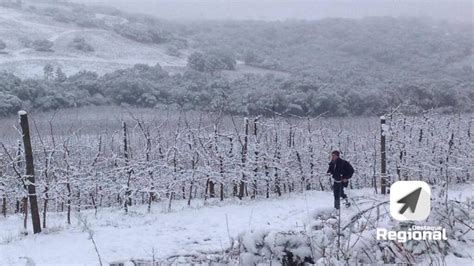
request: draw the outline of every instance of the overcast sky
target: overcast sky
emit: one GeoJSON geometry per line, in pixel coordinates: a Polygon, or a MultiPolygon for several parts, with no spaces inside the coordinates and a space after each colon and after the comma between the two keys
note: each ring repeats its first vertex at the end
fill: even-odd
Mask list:
{"type": "Polygon", "coordinates": [[[468,0],[71,0],[69,1],[93,4],[108,5],[127,11],[150,14],[163,18],[170,19],[249,19],[276,20],[283,20],[288,18],[307,19],[318,19],[326,17],[342,17],[355,18],[367,16],[423,16],[467,22],[472,22],[473,6],[472,1],[468,0]]]}

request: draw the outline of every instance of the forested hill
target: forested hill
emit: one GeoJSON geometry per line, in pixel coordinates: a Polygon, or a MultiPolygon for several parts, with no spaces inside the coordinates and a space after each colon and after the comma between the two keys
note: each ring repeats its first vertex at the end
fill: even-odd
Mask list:
{"type": "Polygon", "coordinates": [[[195,40],[197,47],[224,47],[234,51],[250,64],[263,67],[288,71],[296,74],[302,73],[330,80],[337,79],[343,83],[352,83],[351,77],[355,76],[358,82],[397,81],[401,79],[440,78],[450,77],[462,79],[473,61],[472,52],[472,25],[448,23],[429,19],[376,17],[360,19],[325,19],[317,21],[253,22],[227,22],[223,23],[209,22],[188,26],[186,32],[190,39],[195,40]]]}
{"type": "MultiPolygon", "coordinates": [[[[82,32],[82,36],[71,36],[69,45],[61,46],[60,40],[53,40],[46,52],[35,48],[33,55],[45,64],[44,73],[33,79],[19,78],[8,73],[0,74],[0,114],[7,115],[20,108],[51,109],[76,106],[118,104],[153,107],[165,105],[173,105],[187,109],[216,110],[239,114],[269,114],[275,112],[288,115],[312,116],[327,112],[331,115],[367,115],[380,114],[400,104],[406,112],[417,113],[427,109],[437,109],[443,112],[471,112],[473,107],[474,95],[472,43],[473,25],[422,18],[405,18],[377,17],[358,19],[345,19],[333,18],[314,21],[191,21],[183,22],[167,21],[147,16],[128,14],[114,9],[94,8],[62,3],[61,8],[67,7],[80,12],[65,13],[53,6],[32,8],[25,4],[11,10],[34,13],[36,22],[40,16],[52,18],[56,28],[74,25],[74,31],[82,32]],[[121,55],[121,50],[134,44],[146,53],[142,64],[115,71],[118,61],[109,53],[98,57],[97,64],[115,63],[114,68],[109,65],[97,71],[92,50],[109,52],[108,46],[114,44],[114,54],[121,55]],[[71,52],[67,49],[78,49],[68,61],[88,59],[74,70],[63,71],[68,64],[58,64],[55,55],[60,52],[60,61],[71,52]],[[187,59],[189,65],[177,63],[171,74],[165,64],[187,59]],[[104,34],[86,35],[83,30],[92,28],[110,33],[104,34]],[[111,35],[110,42],[96,40],[111,35]]],[[[9,40],[3,57],[8,56],[10,43],[19,43],[22,36],[18,35],[16,41],[9,40]]],[[[131,58],[137,58],[138,54],[129,54],[131,58]]],[[[0,40],[6,38],[0,31],[0,40]]]]}

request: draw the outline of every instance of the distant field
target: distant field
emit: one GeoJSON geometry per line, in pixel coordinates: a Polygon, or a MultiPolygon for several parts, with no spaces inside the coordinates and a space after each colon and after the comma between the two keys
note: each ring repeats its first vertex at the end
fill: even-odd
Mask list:
{"type": "MultiPolygon", "coordinates": [[[[162,118],[168,116],[176,121],[176,116],[178,116],[179,112],[146,108],[129,108],[114,106],[108,106],[104,107],[94,107],[72,108],[63,110],[44,112],[33,112],[29,113],[32,123],[36,124],[41,132],[47,134],[49,131],[48,121],[52,120],[55,127],[55,134],[63,134],[71,129],[78,130],[78,134],[98,134],[103,131],[112,131],[120,129],[122,120],[128,121],[131,120],[130,113],[139,118],[152,121],[158,118],[162,118]]],[[[0,138],[4,139],[15,138],[17,133],[15,128],[18,118],[15,116],[5,117],[0,119],[0,124],[4,126],[0,130],[0,138]]]]}

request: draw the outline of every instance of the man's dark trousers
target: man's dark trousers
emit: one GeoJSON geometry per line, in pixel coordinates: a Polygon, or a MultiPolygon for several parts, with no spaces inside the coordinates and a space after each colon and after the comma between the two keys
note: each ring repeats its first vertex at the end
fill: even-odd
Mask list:
{"type": "Polygon", "coordinates": [[[340,198],[347,199],[347,195],[344,192],[344,185],[341,180],[341,182],[334,182],[333,189],[335,202],[334,200],[334,208],[339,209],[340,207],[340,198]]]}

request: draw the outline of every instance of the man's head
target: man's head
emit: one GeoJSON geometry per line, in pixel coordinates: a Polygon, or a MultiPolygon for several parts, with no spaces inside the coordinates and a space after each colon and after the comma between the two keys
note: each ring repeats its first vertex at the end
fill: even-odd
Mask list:
{"type": "Polygon", "coordinates": [[[332,151],[331,155],[331,159],[332,161],[336,161],[339,157],[340,156],[340,152],[336,150],[334,151],[332,151]]]}

